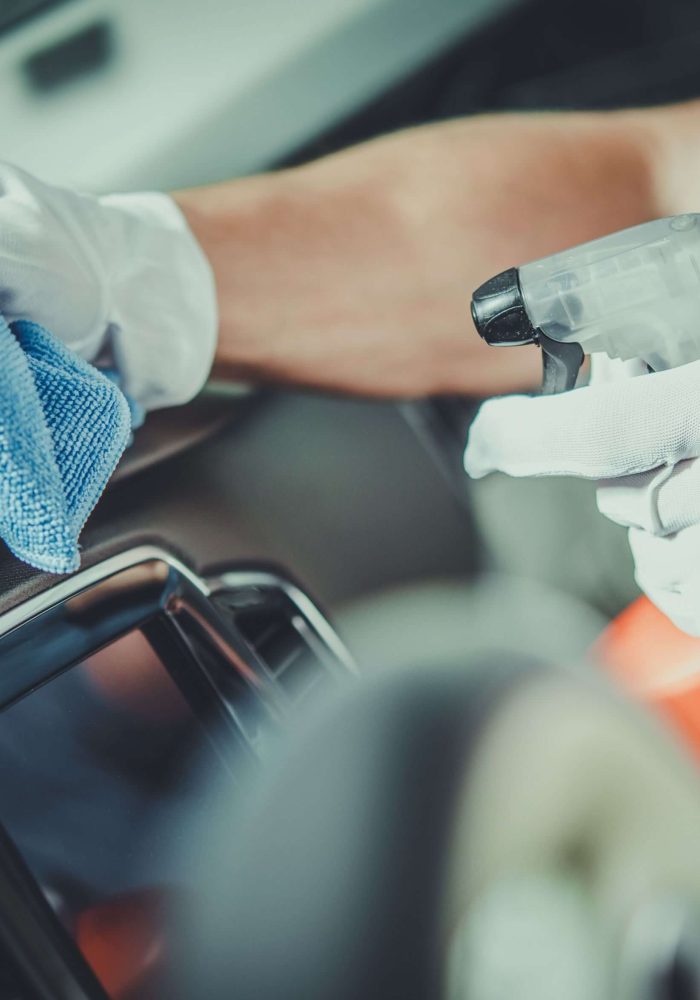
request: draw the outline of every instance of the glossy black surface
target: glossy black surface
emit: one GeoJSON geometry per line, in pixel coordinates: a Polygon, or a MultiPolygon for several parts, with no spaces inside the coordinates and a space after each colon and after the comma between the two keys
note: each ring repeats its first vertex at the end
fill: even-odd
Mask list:
{"type": "Polygon", "coordinates": [[[7,938],[26,976],[39,974],[57,999],[102,996],[93,971],[111,996],[121,998],[127,986],[130,1000],[159,995],[153,981],[167,952],[166,914],[192,883],[182,863],[182,843],[207,779],[222,769],[234,783],[243,763],[257,756],[264,734],[298,697],[297,684],[288,689],[287,672],[292,662],[305,687],[353,670],[351,660],[323,616],[294,584],[261,570],[230,568],[206,583],[168,552],[154,547],[129,550],[70,578],[0,619],[0,820],[7,833],[0,828],[0,947],[7,938]]]}
{"type": "Polygon", "coordinates": [[[177,896],[192,887],[192,876],[183,862],[180,844],[201,795],[201,786],[221,769],[235,770],[236,744],[231,744],[203,698],[191,697],[193,683],[178,686],[174,674],[196,673],[197,665],[186,663],[187,652],[171,643],[157,621],[127,633],[0,711],[0,818],[53,910],[116,998],[114,967],[121,957],[122,976],[136,982],[157,949],[164,955],[168,953],[167,913],[177,896]],[[138,943],[122,956],[117,919],[124,910],[144,924],[138,943]],[[105,964],[102,945],[105,939],[112,944],[114,958],[105,964]],[[176,664],[180,669],[172,673],[165,664],[176,664]]]}
{"type": "Polygon", "coordinates": [[[187,806],[194,771],[212,757],[229,770],[236,755],[250,751],[240,721],[254,697],[259,716],[268,710],[258,682],[246,662],[246,645],[217,613],[203,586],[165,558],[125,556],[94,572],[78,576],[40,601],[44,606],[0,637],[0,820],[11,835],[0,838],[0,942],[8,941],[25,975],[35,982],[39,997],[99,997],[101,989],[69,937],[80,938],[81,921],[105,921],[104,905],[133,905],[140,914],[154,907],[153,892],[168,891],[179,883],[168,845],[187,806]]]}

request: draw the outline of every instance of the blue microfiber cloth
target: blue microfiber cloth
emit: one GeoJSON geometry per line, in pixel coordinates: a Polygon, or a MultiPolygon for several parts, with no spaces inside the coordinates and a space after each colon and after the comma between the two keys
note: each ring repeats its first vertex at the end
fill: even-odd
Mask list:
{"type": "Polygon", "coordinates": [[[0,536],[17,557],[40,569],[56,573],[68,573],[79,567],[78,536],[128,443],[131,431],[129,407],[124,394],[111,380],[71,351],[41,326],[27,321],[8,323],[0,315],[0,536]]]}

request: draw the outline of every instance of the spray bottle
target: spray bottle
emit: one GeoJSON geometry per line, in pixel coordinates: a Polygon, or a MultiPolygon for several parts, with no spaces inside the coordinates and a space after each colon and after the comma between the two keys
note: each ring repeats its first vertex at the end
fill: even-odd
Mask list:
{"type": "Polygon", "coordinates": [[[644,360],[650,371],[659,371],[700,359],[700,214],[685,214],[642,224],[498,274],[481,285],[472,296],[472,316],[480,336],[495,347],[537,343],[543,352],[543,393],[557,393],[573,388],[585,355],[601,351],[613,358],[644,360]]]}

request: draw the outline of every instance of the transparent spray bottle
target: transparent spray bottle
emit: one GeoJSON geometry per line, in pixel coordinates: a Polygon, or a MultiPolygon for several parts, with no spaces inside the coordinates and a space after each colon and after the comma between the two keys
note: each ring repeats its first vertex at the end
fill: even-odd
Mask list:
{"type": "Polygon", "coordinates": [[[686,214],[642,224],[530,263],[504,271],[485,282],[472,295],[472,315],[479,334],[491,345],[504,346],[537,343],[543,350],[543,393],[561,392],[573,387],[585,355],[602,351],[612,358],[643,360],[651,371],[659,371],[700,359],[700,214],[686,214]]]}

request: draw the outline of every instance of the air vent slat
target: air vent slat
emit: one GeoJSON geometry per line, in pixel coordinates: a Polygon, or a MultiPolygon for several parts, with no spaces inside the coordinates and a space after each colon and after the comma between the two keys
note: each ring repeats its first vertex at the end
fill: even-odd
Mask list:
{"type": "Polygon", "coordinates": [[[298,659],[302,658],[306,650],[299,647],[288,652],[286,656],[277,663],[274,670],[275,676],[278,678],[290,668],[298,659]]]}
{"type": "Polygon", "coordinates": [[[236,574],[227,574],[222,583],[228,588],[218,592],[214,599],[227,614],[251,650],[259,670],[290,700],[297,701],[318,684],[348,669],[348,660],[342,660],[337,651],[343,652],[341,643],[333,633],[329,639],[330,628],[310,602],[302,599],[294,600],[284,582],[252,586],[248,580],[243,580],[239,589],[232,587],[236,574]],[[312,621],[315,613],[319,622],[312,621]]]}
{"type": "Polygon", "coordinates": [[[287,620],[279,623],[273,631],[269,630],[262,642],[255,642],[255,650],[275,675],[292,654],[297,655],[300,651],[300,646],[306,647],[306,644],[295,628],[287,620]]]}

